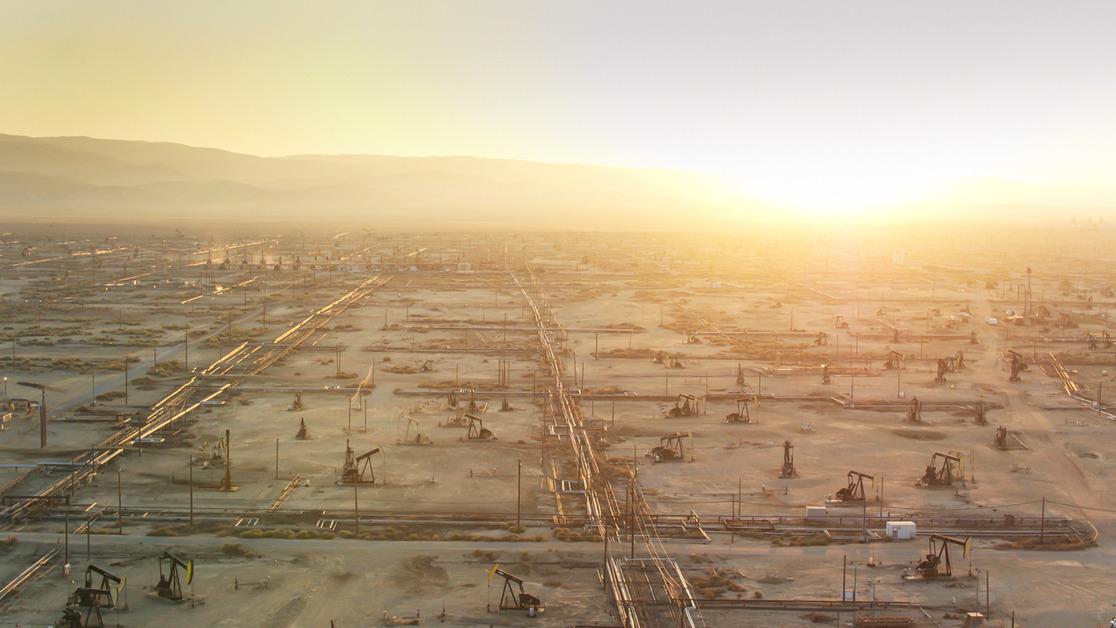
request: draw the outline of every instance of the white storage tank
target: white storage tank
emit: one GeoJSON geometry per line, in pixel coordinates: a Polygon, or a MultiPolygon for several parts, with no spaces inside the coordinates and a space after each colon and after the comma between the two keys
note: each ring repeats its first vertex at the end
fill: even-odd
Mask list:
{"type": "Polygon", "coordinates": [[[806,519],[815,518],[823,518],[827,516],[827,507],[823,506],[806,506],[806,519]]]}
{"type": "Polygon", "coordinates": [[[890,521],[885,524],[885,532],[888,537],[894,540],[909,540],[915,538],[917,531],[916,523],[912,521],[890,521]]]}

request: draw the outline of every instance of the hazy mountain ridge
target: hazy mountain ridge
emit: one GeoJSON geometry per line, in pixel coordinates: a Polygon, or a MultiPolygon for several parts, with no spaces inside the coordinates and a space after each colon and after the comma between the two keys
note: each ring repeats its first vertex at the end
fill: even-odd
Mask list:
{"type": "Polygon", "coordinates": [[[53,218],[96,216],[107,219],[143,219],[184,212],[209,220],[282,219],[386,219],[424,224],[427,220],[497,223],[515,227],[550,226],[577,227],[671,227],[707,214],[704,210],[731,202],[727,197],[711,199],[714,188],[700,177],[671,171],[462,157],[399,157],[375,155],[299,155],[269,158],[177,144],[70,137],[46,138],[0,135],[0,212],[13,218],[47,214],[53,218]]]}

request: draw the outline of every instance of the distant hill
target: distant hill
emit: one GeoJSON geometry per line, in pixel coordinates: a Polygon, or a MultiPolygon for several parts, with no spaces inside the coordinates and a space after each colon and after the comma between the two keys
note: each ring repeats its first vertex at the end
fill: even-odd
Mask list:
{"type": "Polygon", "coordinates": [[[402,227],[604,228],[663,229],[712,224],[716,217],[748,210],[702,177],[674,171],[458,157],[404,157],[365,155],[303,155],[269,158],[177,144],[70,137],[36,138],[0,134],[0,217],[121,221],[190,220],[231,221],[264,220],[364,221],[402,227]]]}

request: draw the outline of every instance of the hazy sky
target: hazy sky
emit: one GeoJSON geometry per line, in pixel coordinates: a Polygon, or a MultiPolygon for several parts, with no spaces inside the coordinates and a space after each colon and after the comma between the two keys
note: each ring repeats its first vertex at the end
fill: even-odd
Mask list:
{"type": "Polygon", "coordinates": [[[543,160],[676,167],[717,172],[753,196],[795,204],[842,205],[917,200],[961,178],[996,177],[1040,184],[1107,186],[1116,180],[1116,1],[767,1],[758,2],[450,1],[441,2],[113,1],[0,1],[0,132],[35,135],[74,135],[175,141],[267,155],[299,153],[463,154],[543,160]]]}

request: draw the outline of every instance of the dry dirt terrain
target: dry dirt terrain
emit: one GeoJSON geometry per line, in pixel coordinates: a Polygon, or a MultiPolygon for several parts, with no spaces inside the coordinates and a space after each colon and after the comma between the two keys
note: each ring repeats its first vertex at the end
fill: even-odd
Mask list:
{"type": "Polygon", "coordinates": [[[5,411],[0,447],[0,625],[94,625],[98,610],[106,625],[357,626],[418,624],[600,626],[963,626],[1103,626],[1115,613],[1112,537],[1116,501],[1106,483],[1116,469],[1114,408],[1106,401],[1116,359],[1108,318],[1116,303],[1111,230],[1091,226],[1045,232],[973,233],[754,234],[746,238],[653,235],[381,233],[370,231],[196,233],[150,230],[11,231],[2,237],[0,353],[5,411]],[[913,539],[889,537],[888,522],[915,522],[913,539]],[[155,585],[174,568],[182,594],[155,585]],[[127,582],[105,588],[90,564],[127,582]]]}

